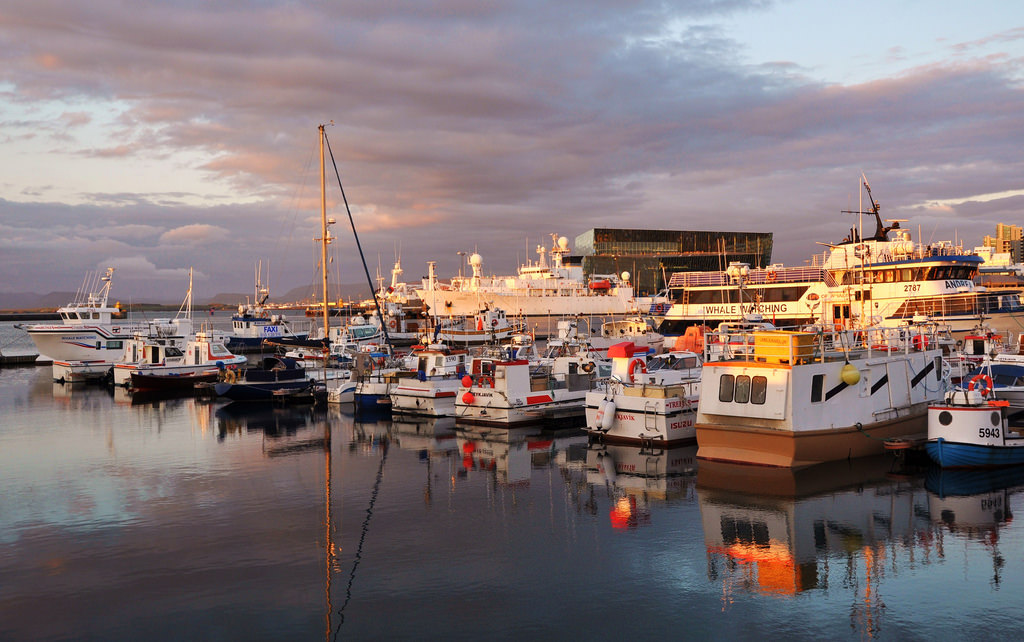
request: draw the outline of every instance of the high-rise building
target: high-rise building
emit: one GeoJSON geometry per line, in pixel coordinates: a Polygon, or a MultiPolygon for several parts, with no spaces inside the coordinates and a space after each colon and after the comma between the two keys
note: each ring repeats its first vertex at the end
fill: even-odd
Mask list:
{"type": "Polygon", "coordinates": [[[993,248],[997,252],[1002,252],[1009,253],[1013,262],[1016,263],[1024,262],[1024,227],[1002,223],[997,223],[996,236],[985,236],[983,243],[984,246],[993,248]]]}

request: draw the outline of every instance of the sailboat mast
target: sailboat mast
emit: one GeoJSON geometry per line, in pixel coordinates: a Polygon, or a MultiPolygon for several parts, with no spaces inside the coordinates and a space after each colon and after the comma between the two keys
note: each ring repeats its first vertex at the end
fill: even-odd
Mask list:
{"type": "Polygon", "coordinates": [[[325,158],[324,147],[325,133],[324,124],[319,125],[320,143],[320,184],[321,206],[321,240],[322,290],[323,312],[324,344],[326,349],[329,325],[328,278],[327,247],[329,243],[326,212],[326,201],[325,158]]]}

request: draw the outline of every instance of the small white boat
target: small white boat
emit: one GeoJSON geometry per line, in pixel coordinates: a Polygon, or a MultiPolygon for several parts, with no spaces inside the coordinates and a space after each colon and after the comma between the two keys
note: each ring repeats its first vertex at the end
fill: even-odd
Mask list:
{"type": "Polygon", "coordinates": [[[390,391],[392,412],[397,413],[438,417],[445,416],[454,416],[456,395],[461,384],[460,379],[467,371],[467,352],[460,350],[449,350],[442,346],[431,346],[426,348],[415,350],[411,358],[414,362],[412,372],[413,376],[400,377],[390,391]]]}
{"type": "Polygon", "coordinates": [[[583,415],[586,393],[592,389],[596,378],[596,364],[579,357],[558,357],[549,364],[534,364],[525,360],[507,360],[501,357],[481,356],[472,359],[469,375],[464,377],[456,398],[456,417],[459,422],[504,426],[544,422],[542,421],[583,415]]]}
{"type": "Polygon", "coordinates": [[[631,316],[623,319],[606,322],[601,325],[599,333],[590,336],[590,343],[593,349],[602,354],[606,353],[611,346],[624,342],[631,342],[636,346],[651,354],[659,354],[664,351],[665,337],[656,331],[653,319],[637,316],[631,316]]]}
{"type": "Polygon", "coordinates": [[[608,351],[612,361],[612,376],[604,382],[604,388],[586,394],[586,430],[592,435],[610,443],[621,443],[660,446],[672,446],[695,441],[695,423],[700,387],[701,359],[697,353],[686,351],[673,352],[648,359],[643,348],[627,341],[610,347],[608,351]]]}

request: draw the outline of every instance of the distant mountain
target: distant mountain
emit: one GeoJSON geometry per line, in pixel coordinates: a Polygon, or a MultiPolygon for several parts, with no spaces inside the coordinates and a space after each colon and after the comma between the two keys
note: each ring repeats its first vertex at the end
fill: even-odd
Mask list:
{"type": "MultiPolygon", "coordinates": [[[[9,293],[0,292],[0,310],[10,311],[27,310],[54,310],[71,302],[76,296],[76,292],[52,292],[44,295],[23,292],[9,293]]],[[[272,291],[270,298],[271,303],[291,303],[302,304],[319,300],[319,293],[314,293],[310,285],[293,288],[282,294],[272,291]]],[[[367,284],[350,283],[330,287],[330,295],[333,300],[361,300],[371,297],[367,284]]],[[[212,297],[194,300],[194,306],[203,307],[215,304],[233,307],[250,300],[254,294],[250,293],[220,293],[212,297]]],[[[133,297],[129,299],[117,299],[125,309],[132,305],[149,304],[178,305],[182,302],[180,298],[162,298],[144,299],[133,297]]],[[[111,297],[111,304],[115,303],[115,298],[111,297]]]]}

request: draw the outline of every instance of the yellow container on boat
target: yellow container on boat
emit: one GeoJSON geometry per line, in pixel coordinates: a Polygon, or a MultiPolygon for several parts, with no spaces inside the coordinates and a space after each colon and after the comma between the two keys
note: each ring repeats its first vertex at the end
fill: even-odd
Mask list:
{"type": "Polygon", "coordinates": [[[756,360],[769,363],[788,363],[793,364],[809,362],[813,358],[815,334],[803,332],[777,330],[773,331],[762,331],[754,333],[754,352],[756,360]]]}

